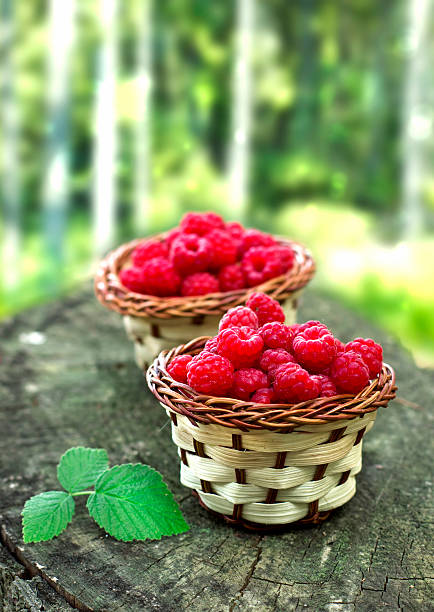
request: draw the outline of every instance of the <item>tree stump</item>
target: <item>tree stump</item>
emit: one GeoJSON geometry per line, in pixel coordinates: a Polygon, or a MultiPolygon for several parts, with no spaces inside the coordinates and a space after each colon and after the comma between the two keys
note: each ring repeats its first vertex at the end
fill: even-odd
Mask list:
{"type": "Polygon", "coordinates": [[[0,611],[41,610],[59,612],[72,609],[102,611],[183,610],[214,612],[230,611],[349,610],[433,610],[433,572],[429,544],[432,539],[432,433],[433,371],[418,369],[406,351],[385,334],[336,302],[308,289],[299,312],[299,320],[323,319],[342,340],[369,335],[383,343],[386,361],[395,366],[399,397],[378,415],[375,427],[364,443],[363,467],[354,498],[318,527],[290,528],[282,534],[260,535],[234,530],[202,509],[187,489],[179,485],[177,450],[170,440],[169,419],[146,388],[145,381],[134,362],[131,344],[125,336],[120,317],[102,308],[87,288],[76,295],[20,314],[1,325],[2,351],[0,399],[0,611]],[[86,513],[83,498],[76,498],[76,515],[66,531],[50,542],[22,545],[20,514],[26,498],[46,490],[60,488],[56,479],[56,465],[63,451],[78,445],[107,448],[111,464],[142,461],[159,470],[176,497],[191,528],[188,533],[158,541],[122,543],[106,535],[86,513]]]}

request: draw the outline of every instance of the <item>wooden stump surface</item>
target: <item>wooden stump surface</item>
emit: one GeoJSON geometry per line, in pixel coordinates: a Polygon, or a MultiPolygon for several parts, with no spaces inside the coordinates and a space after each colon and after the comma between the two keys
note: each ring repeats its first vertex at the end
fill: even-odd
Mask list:
{"type": "Polygon", "coordinates": [[[310,290],[305,293],[297,320],[322,319],[344,342],[356,336],[373,337],[384,343],[385,359],[396,369],[399,398],[378,413],[377,422],[364,443],[363,471],[357,478],[357,495],[321,526],[289,530],[283,534],[262,536],[234,530],[202,509],[188,490],[179,485],[177,451],[171,440],[168,418],[147,389],[143,378],[133,361],[132,344],[126,339],[119,316],[100,307],[88,287],[75,295],[23,313],[1,324],[0,415],[0,611],[61,611],[74,609],[117,612],[141,610],[244,611],[274,611],[433,610],[432,523],[433,371],[418,369],[407,352],[388,336],[336,302],[310,290]],[[107,448],[111,464],[143,461],[159,470],[176,497],[192,530],[185,534],[152,542],[121,543],[104,534],[86,513],[84,498],[76,498],[77,510],[72,523],[62,535],[50,542],[22,545],[20,515],[24,502],[33,494],[58,487],[55,467],[64,450],[77,445],[107,448]]]}

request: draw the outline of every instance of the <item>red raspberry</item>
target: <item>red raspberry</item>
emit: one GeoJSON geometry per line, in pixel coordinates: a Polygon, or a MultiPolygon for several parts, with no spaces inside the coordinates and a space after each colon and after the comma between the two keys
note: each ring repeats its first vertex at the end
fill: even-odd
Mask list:
{"type": "Polygon", "coordinates": [[[162,297],[173,296],[179,294],[181,279],[171,262],[163,258],[159,257],[150,260],[143,265],[142,269],[146,287],[149,294],[162,297]]]}
{"type": "Polygon", "coordinates": [[[210,224],[212,228],[219,229],[225,229],[226,224],[225,223],[225,222],[221,216],[214,212],[204,212],[203,216],[209,224],[210,224]]]}
{"type": "Polygon", "coordinates": [[[206,351],[214,353],[217,353],[217,337],[212,337],[206,342],[203,350],[206,351]]]}
{"type": "Polygon", "coordinates": [[[336,337],[335,339],[336,353],[338,354],[345,351],[345,344],[338,339],[336,337]]]}
{"type": "Polygon", "coordinates": [[[292,362],[294,363],[295,361],[294,357],[286,351],[282,349],[266,349],[262,355],[260,361],[260,366],[263,371],[268,372],[275,369],[281,365],[285,363],[292,362]]]}
{"type": "Polygon", "coordinates": [[[275,239],[269,234],[267,234],[256,229],[246,229],[241,237],[241,245],[240,250],[241,254],[245,254],[247,251],[253,247],[269,247],[275,245],[276,243],[275,239]]]}
{"type": "Polygon", "coordinates": [[[370,378],[375,378],[381,372],[383,360],[383,351],[382,347],[371,339],[356,338],[355,340],[346,344],[345,351],[354,351],[360,355],[369,369],[369,374],[370,378]]]}
{"type": "Polygon", "coordinates": [[[280,348],[289,351],[292,342],[293,332],[290,327],[282,323],[276,322],[271,322],[265,324],[258,330],[264,342],[264,345],[268,348],[276,349],[280,348]]]}
{"type": "Polygon", "coordinates": [[[213,229],[216,228],[224,228],[224,221],[220,216],[214,213],[200,213],[190,212],[185,214],[180,223],[180,228],[183,233],[191,234],[195,234],[199,236],[203,236],[213,229]]]}
{"type": "Polygon", "coordinates": [[[249,308],[245,306],[238,306],[228,310],[222,318],[221,318],[219,326],[219,331],[232,327],[248,327],[255,330],[258,330],[258,319],[255,313],[249,308]]]}
{"type": "Polygon", "coordinates": [[[278,257],[280,261],[281,265],[281,273],[284,274],[293,267],[295,257],[293,249],[288,246],[282,245],[280,246],[273,247],[273,251],[274,255],[278,257]]]}
{"type": "Polygon", "coordinates": [[[319,321],[315,320],[310,320],[302,324],[298,324],[298,328],[296,332],[295,331],[295,335],[299,335],[297,334],[302,333],[307,329],[308,329],[312,327],[322,327],[328,330],[327,326],[319,321]]]}
{"type": "Polygon", "coordinates": [[[273,388],[277,398],[282,401],[290,403],[301,402],[318,397],[320,392],[320,383],[298,364],[292,363],[288,363],[281,366],[276,370],[274,384],[273,388]]]}
{"type": "Polygon", "coordinates": [[[232,238],[228,233],[220,229],[213,229],[207,234],[206,238],[209,242],[211,246],[211,258],[210,267],[214,269],[218,269],[224,266],[235,263],[237,256],[237,247],[232,238]]]}
{"type": "Polygon", "coordinates": [[[329,376],[320,374],[311,377],[314,378],[320,383],[320,397],[331,397],[337,395],[336,387],[333,381],[329,376]]]}
{"type": "Polygon", "coordinates": [[[336,354],[336,348],[334,338],[330,332],[326,328],[319,326],[308,327],[304,332],[298,332],[293,340],[292,347],[292,351],[296,359],[300,364],[311,372],[317,373],[331,364],[336,354]]]}
{"type": "Polygon", "coordinates": [[[192,359],[192,355],[181,355],[174,358],[167,367],[167,371],[172,378],[179,382],[183,383],[187,383],[187,366],[192,359]]]}
{"type": "Polygon", "coordinates": [[[158,257],[168,257],[169,250],[167,244],[157,239],[150,239],[138,245],[134,250],[132,254],[132,261],[134,266],[140,267],[149,260],[158,257]]]}
{"type": "Polygon", "coordinates": [[[181,296],[187,296],[204,295],[206,294],[219,292],[219,284],[217,279],[214,275],[204,272],[198,273],[185,277],[182,283],[181,290],[181,296]]]}
{"type": "Polygon", "coordinates": [[[248,401],[252,393],[259,389],[267,386],[267,377],[262,371],[254,368],[246,368],[235,371],[234,376],[234,381],[231,393],[234,397],[246,401],[248,401]]]}
{"type": "Polygon", "coordinates": [[[263,341],[260,335],[254,330],[248,327],[232,327],[220,331],[217,337],[217,353],[231,360],[235,368],[243,368],[253,366],[260,355],[263,347],[263,341]]]}
{"type": "Polygon", "coordinates": [[[173,243],[178,237],[182,235],[182,231],[178,228],[174,228],[168,232],[165,236],[165,240],[169,248],[170,249],[173,243]]]}
{"type": "Polygon", "coordinates": [[[241,289],[245,287],[245,282],[243,273],[241,268],[239,264],[234,264],[223,267],[218,274],[221,291],[232,291],[241,289]]]}
{"type": "Polygon", "coordinates": [[[127,268],[120,271],[119,276],[120,282],[128,289],[136,293],[146,294],[147,292],[145,284],[142,270],[138,268],[127,268]]]}
{"type": "Polygon", "coordinates": [[[369,384],[369,368],[364,362],[360,354],[353,351],[349,351],[338,354],[331,365],[331,377],[335,383],[337,388],[345,392],[356,394],[369,384]]]}
{"type": "Polygon", "coordinates": [[[210,395],[222,396],[230,390],[233,384],[233,364],[227,359],[219,355],[205,351],[202,351],[191,360],[187,367],[187,381],[190,386],[199,393],[210,395]]]}
{"type": "Polygon", "coordinates": [[[206,239],[193,234],[185,234],[178,237],[173,243],[171,249],[171,257],[173,264],[179,273],[185,276],[187,275],[206,270],[211,260],[211,247],[209,243],[206,239]]]}
{"type": "Polygon", "coordinates": [[[285,322],[285,315],[279,303],[269,296],[263,293],[252,293],[249,297],[246,303],[246,306],[252,309],[257,315],[260,327],[261,326],[269,322],[285,322]]]}
{"type": "Polygon", "coordinates": [[[270,279],[281,275],[281,263],[278,257],[273,252],[272,248],[262,247],[251,247],[243,257],[241,264],[246,280],[247,286],[251,287],[259,285],[270,279]]]}
{"type": "Polygon", "coordinates": [[[272,388],[268,387],[262,388],[257,390],[250,398],[252,402],[264,404],[269,404],[273,403],[274,399],[274,392],[272,388]]]}
{"type": "Polygon", "coordinates": [[[245,231],[244,227],[239,223],[234,221],[232,222],[227,222],[225,226],[225,230],[234,238],[240,240],[244,234],[246,232],[245,231]]]}

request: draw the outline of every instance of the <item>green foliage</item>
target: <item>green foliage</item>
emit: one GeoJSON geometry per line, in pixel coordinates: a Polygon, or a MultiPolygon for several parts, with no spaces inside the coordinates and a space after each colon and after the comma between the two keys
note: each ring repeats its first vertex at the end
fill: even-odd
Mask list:
{"type": "Polygon", "coordinates": [[[99,476],[108,469],[108,457],[105,449],[96,449],[80,447],[76,447],[68,450],[61,458],[57,470],[57,476],[60,483],[66,491],[72,494],[94,485],[99,476]]]}
{"type": "Polygon", "coordinates": [[[23,538],[26,543],[50,540],[61,533],[72,519],[75,510],[75,506],[73,498],[70,494],[62,491],[48,491],[35,496],[26,501],[22,514],[23,530],[23,538]]]}
{"type": "Polygon", "coordinates": [[[153,539],[183,533],[189,529],[172,495],[158,472],[150,467],[142,464],[114,466],[109,470],[106,450],[80,447],[70,448],[61,458],[57,470],[59,482],[69,492],[59,491],[50,491],[34,496],[27,501],[22,512],[23,538],[26,543],[49,540],[61,533],[72,519],[75,509],[73,496],[88,495],[87,507],[90,514],[100,526],[115,538],[125,541],[153,539]],[[83,490],[95,484],[95,491],[83,490]]]}
{"type": "Polygon", "coordinates": [[[171,494],[159,473],[148,466],[137,464],[128,464],[113,467],[102,474],[98,479],[95,486],[95,492],[90,495],[87,502],[87,506],[90,514],[100,527],[115,538],[125,541],[130,541],[134,539],[159,539],[164,535],[186,532],[189,528],[171,494]]]}

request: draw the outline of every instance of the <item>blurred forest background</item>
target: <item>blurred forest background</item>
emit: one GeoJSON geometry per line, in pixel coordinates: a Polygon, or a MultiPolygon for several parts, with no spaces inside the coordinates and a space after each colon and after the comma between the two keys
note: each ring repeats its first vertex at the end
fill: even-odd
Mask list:
{"type": "Polygon", "coordinates": [[[177,0],[171,3],[154,0],[0,0],[1,12],[1,149],[2,255],[0,315],[5,316],[68,291],[89,275],[100,255],[124,240],[172,227],[187,209],[214,210],[227,217],[302,241],[312,249],[319,265],[315,284],[388,329],[412,350],[421,365],[434,365],[434,81],[434,9],[432,0],[353,0],[347,3],[324,0],[218,0],[177,0]]]}

